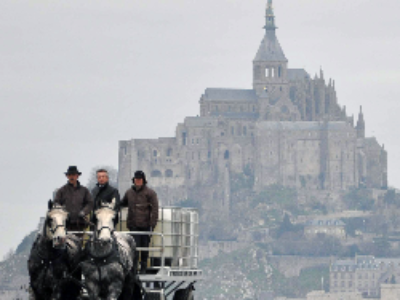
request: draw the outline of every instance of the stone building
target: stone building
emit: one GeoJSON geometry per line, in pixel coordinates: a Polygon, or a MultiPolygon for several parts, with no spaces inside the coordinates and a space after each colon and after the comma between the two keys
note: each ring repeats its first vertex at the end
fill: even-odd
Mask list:
{"type": "Polygon", "coordinates": [[[313,238],[318,236],[318,234],[322,234],[336,237],[340,239],[346,238],[345,225],[343,221],[335,219],[330,220],[311,220],[306,222],[304,230],[304,233],[307,238],[313,238]]]}
{"type": "Polygon", "coordinates": [[[330,269],[330,292],[334,294],[341,294],[345,295],[350,293],[360,292],[363,296],[374,297],[378,297],[380,293],[380,284],[381,272],[379,264],[373,256],[356,256],[354,260],[338,260],[332,263],[330,269]]]}
{"type": "Polygon", "coordinates": [[[200,114],[196,117],[188,117],[176,126],[175,137],[155,139],[134,139],[119,142],[119,188],[122,193],[131,185],[131,179],[135,170],[142,169],[148,174],[151,184],[159,194],[165,206],[191,197],[191,190],[201,186],[210,187],[201,198],[212,201],[213,209],[228,212],[230,205],[230,177],[245,171],[254,177],[254,190],[260,190],[272,184],[311,190],[344,190],[362,185],[371,188],[381,189],[387,187],[387,153],[375,138],[365,138],[365,120],[361,109],[357,122],[346,114],[346,108],[339,105],[334,81],[325,79],[323,71],[313,77],[308,74],[306,70],[289,68],[287,59],[276,35],[277,28],[271,0],[269,0],[266,11],[264,37],[253,61],[253,87],[248,89],[207,88],[200,99],[200,114]]]}

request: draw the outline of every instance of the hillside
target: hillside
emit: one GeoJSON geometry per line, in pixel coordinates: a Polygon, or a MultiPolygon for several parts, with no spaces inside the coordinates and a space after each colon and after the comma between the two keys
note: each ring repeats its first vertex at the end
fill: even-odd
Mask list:
{"type": "Polygon", "coordinates": [[[33,243],[36,236],[36,230],[25,236],[22,241],[18,246],[14,253],[9,253],[6,259],[0,262],[0,298],[5,300],[12,299],[27,299],[28,296],[26,291],[29,284],[29,280],[27,268],[27,260],[33,243]]]}

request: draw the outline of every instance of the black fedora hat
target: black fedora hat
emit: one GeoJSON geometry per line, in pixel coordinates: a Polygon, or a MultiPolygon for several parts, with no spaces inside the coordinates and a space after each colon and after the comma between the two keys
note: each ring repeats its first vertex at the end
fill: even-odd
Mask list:
{"type": "Polygon", "coordinates": [[[66,171],[65,175],[76,174],[81,175],[82,173],[78,171],[78,170],[77,166],[69,166],[67,172],[66,171]]]}

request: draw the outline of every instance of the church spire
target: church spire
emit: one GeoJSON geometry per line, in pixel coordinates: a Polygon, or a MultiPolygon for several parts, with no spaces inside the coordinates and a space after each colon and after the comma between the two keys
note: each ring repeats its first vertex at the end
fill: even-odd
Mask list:
{"type": "Polygon", "coordinates": [[[360,106],[360,110],[358,118],[357,127],[356,125],[357,133],[357,137],[360,138],[365,138],[365,125],[364,116],[362,110],[362,106],[360,106]]]}
{"type": "Polygon", "coordinates": [[[273,30],[274,32],[277,27],[275,25],[275,17],[273,9],[272,0],[268,0],[268,2],[266,12],[266,25],[264,26],[264,30],[265,28],[267,32],[273,30]]]}

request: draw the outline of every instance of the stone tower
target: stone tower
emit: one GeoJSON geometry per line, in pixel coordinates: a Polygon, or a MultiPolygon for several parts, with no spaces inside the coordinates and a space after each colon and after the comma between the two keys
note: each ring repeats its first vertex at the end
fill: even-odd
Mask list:
{"type": "Polygon", "coordinates": [[[260,97],[266,90],[269,93],[275,90],[281,92],[287,89],[288,84],[287,75],[287,65],[288,61],[282,49],[276,36],[276,32],[275,17],[272,5],[272,0],[269,0],[267,5],[266,16],[265,35],[263,39],[253,62],[253,88],[260,97]]]}

